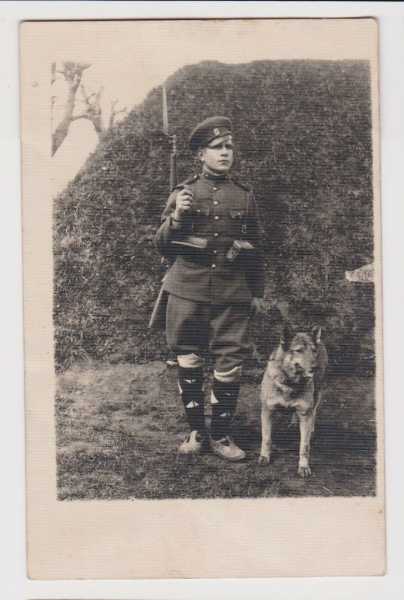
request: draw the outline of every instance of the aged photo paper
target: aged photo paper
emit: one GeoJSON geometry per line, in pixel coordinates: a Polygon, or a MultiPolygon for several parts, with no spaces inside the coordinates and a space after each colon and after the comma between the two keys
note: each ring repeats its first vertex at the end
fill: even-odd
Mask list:
{"type": "Polygon", "coordinates": [[[378,75],[378,29],[376,19],[262,19],[24,22],[20,28],[26,440],[28,576],[35,579],[234,578],[285,576],[377,576],[385,573],[384,469],[378,75]]]}

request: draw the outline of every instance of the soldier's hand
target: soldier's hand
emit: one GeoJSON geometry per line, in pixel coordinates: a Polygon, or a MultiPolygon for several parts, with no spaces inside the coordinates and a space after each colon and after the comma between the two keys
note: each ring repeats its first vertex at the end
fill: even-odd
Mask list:
{"type": "Polygon", "coordinates": [[[265,302],[263,298],[253,297],[251,303],[251,310],[252,316],[255,316],[259,314],[264,314],[266,311],[266,307],[265,302]]]}
{"type": "Polygon", "coordinates": [[[192,191],[188,188],[184,188],[180,190],[176,197],[176,206],[174,214],[174,219],[181,220],[185,214],[190,213],[192,206],[192,191]]]}

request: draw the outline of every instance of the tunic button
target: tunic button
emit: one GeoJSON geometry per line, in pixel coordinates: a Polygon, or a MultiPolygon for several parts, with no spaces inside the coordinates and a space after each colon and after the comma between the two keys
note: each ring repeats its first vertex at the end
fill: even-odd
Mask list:
{"type": "Polygon", "coordinates": [[[213,203],[214,205],[218,205],[218,201],[215,200],[213,203]]]}
{"type": "Polygon", "coordinates": [[[213,187],[213,191],[217,191],[218,188],[217,187],[213,187]]]}
{"type": "Polygon", "coordinates": [[[219,220],[219,216],[217,214],[214,218],[215,220],[219,220]]]}
{"type": "Polygon", "coordinates": [[[218,231],[217,233],[216,231],[214,234],[214,237],[218,237],[219,235],[218,231]]]}
{"type": "Polygon", "coordinates": [[[217,255],[215,254],[217,254],[217,250],[213,250],[213,254],[217,255]]]}
{"type": "Polygon", "coordinates": [[[216,268],[216,264],[213,264],[211,265],[212,269],[216,268]]]}

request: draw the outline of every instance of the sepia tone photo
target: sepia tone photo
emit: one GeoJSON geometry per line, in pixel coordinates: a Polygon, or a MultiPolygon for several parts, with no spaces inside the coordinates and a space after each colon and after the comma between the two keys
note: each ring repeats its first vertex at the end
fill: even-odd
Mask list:
{"type": "MultiPolygon", "coordinates": [[[[107,512],[127,501],[139,517],[162,506],[151,501],[171,500],[175,514],[181,500],[217,516],[246,498],[259,510],[291,510],[290,515],[324,501],[349,511],[348,499],[368,501],[366,531],[374,531],[375,555],[330,567],[326,559],[318,571],[298,567],[296,573],[263,562],[248,572],[211,568],[207,557],[204,569],[170,567],[167,557],[157,569],[158,576],[249,576],[279,574],[364,574],[383,570],[383,476],[381,314],[377,112],[377,27],[372,19],[312,21],[185,21],[25,23],[22,29],[22,76],[25,234],[28,493],[28,522],[41,538],[35,505],[42,492],[32,476],[44,467],[38,457],[44,451],[49,468],[45,495],[59,514],[104,507],[107,512]],[[31,183],[43,183],[45,220],[30,207],[31,183]],[[34,379],[42,373],[47,406],[39,402],[34,379]],[[26,52],[37,45],[40,50],[34,60],[26,52]],[[46,305],[34,297],[42,288],[46,305]],[[43,447],[40,440],[45,431],[51,435],[43,447]]],[[[89,568],[82,577],[147,576],[152,563],[98,573],[89,568]]],[[[52,566],[48,556],[47,576],[81,576],[80,570],[52,566]]],[[[42,573],[40,560],[32,558],[35,572],[42,573]]],[[[324,517],[314,525],[319,537],[324,517]]],[[[139,524],[141,539],[148,526],[139,524]]]]}

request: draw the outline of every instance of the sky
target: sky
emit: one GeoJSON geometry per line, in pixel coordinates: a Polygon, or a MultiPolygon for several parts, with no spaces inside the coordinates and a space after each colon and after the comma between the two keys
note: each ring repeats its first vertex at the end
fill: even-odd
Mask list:
{"type": "MultiPolygon", "coordinates": [[[[143,100],[152,88],[162,84],[170,75],[183,66],[207,60],[236,64],[266,59],[333,58],[358,58],[370,55],[369,35],[353,22],[333,21],[305,21],[299,20],[157,21],[117,21],[45,22],[39,23],[35,40],[46,47],[46,56],[49,62],[49,74],[52,61],[59,63],[67,60],[90,63],[91,67],[84,72],[83,81],[88,91],[97,91],[102,84],[105,111],[109,110],[111,100],[118,99],[120,107],[126,106],[129,111],[143,100]],[[352,46],[351,39],[356,40],[352,46]]],[[[90,121],[80,120],[73,123],[68,136],[53,158],[53,193],[61,191],[75,174],[99,142],[90,121]]],[[[51,94],[56,96],[55,124],[64,100],[64,85],[60,81],[51,88],[51,94]]]]}

